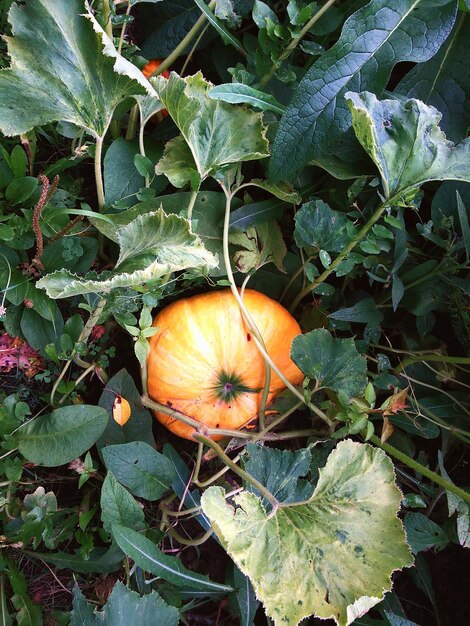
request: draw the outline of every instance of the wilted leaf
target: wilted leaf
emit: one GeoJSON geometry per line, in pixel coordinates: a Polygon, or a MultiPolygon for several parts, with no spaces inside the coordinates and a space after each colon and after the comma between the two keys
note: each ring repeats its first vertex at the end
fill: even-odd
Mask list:
{"type": "Polygon", "coordinates": [[[126,399],[119,395],[118,394],[115,398],[113,405],[113,418],[120,426],[124,426],[127,422],[131,416],[131,410],[129,402],[126,399]]]}
{"type": "Polygon", "coordinates": [[[381,174],[385,197],[388,199],[420,186],[429,181],[436,180],[456,180],[470,182],[470,138],[456,145],[448,141],[438,125],[442,116],[433,106],[428,106],[419,100],[411,99],[405,102],[397,100],[378,100],[374,94],[368,92],[356,93],[349,92],[345,95],[352,114],[354,130],[359,141],[377,166],[381,174]]]}
{"type": "Polygon", "coordinates": [[[228,83],[215,86],[210,89],[208,94],[211,99],[218,100],[233,104],[247,104],[257,109],[264,111],[271,111],[282,115],[286,108],[271,95],[249,86],[242,83],[228,83]]]}
{"type": "Polygon", "coordinates": [[[7,136],[23,134],[35,127],[55,121],[67,121],[84,128],[96,137],[104,137],[116,105],[127,97],[148,92],[155,95],[153,88],[136,67],[117,53],[112,43],[93,16],[85,11],[85,3],[80,0],[37,0],[23,5],[14,4],[8,14],[14,36],[7,39],[12,68],[0,71],[0,106],[2,110],[0,125],[2,132],[7,136]]]}
{"type": "Polygon", "coordinates": [[[315,379],[319,388],[329,388],[337,392],[341,391],[350,397],[363,394],[367,383],[367,370],[366,359],[357,352],[353,339],[335,339],[327,329],[316,329],[306,334],[295,337],[292,343],[291,352],[291,358],[308,378],[315,379]]]}
{"type": "Polygon", "coordinates": [[[197,167],[190,149],[183,136],[179,136],[166,143],[163,156],[156,165],[155,170],[157,174],[164,174],[175,188],[182,188],[189,183],[193,190],[197,191],[200,185],[201,179],[197,167]]]}
{"type": "Polygon", "coordinates": [[[44,288],[51,298],[59,298],[88,293],[106,293],[117,287],[130,287],[156,281],[166,274],[189,268],[203,268],[214,267],[217,263],[215,257],[205,249],[199,238],[191,232],[188,220],[175,215],[167,215],[161,208],[157,211],[140,216],[126,226],[116,232],[120,248],[120,253],[115,271],[106,278],[99,277],[95,279],[77,276],[67,271],[58,271],[45,276],[36,283],[39,288],[44,288]]]}
{"type": "Polygon", "coordinates": [[[268,516],[259,497],[245,491],[233,499],[236,508],[227,503],[222,488],[211,487],[202,495],[202,505],[221,541],[238,566],[250,579],[268,614],[278,626],[288,623],[297,624],[304,618],[313,614],[323,618],[332,618],[341,626],[349,624],[379,602],[391,585],[390,576],[394,570],[411,565],[412,560],[401,523],[396,514],[400,505],[401,493],[395,484],[392,461],[379,449],[347,440],[340,443],[323,468],[316,489],[308,503],[279,507],[268,516]]]}
{"type": "Polygon", "coordinates": [[[234,262],[236,266],[241,272],[246,273],[252,270],[257,269],[271,262],[275,264],[278,270],[284,273],[283,260],[287,253],[287,249],[284,242],[281,230],[277,222],[271,221],[252,226],[245,232],[235,232],[230,235],[230,243],[236,246],[240,246],[245,249],[236,252],[233,256],[234,262]]]}
{"type": "Polygon", "coordinates": [[[178,127],[190,149],[201,181],[213,174],[223,165],[261,158],[268,156],[268,147],[261,115],[242,107],[232,106],[224,102],[213,100],[207,94],[212,85],[204,80],[201,73],[183,79],[172,72],[169,79],[157,77],[155,84],[160,99],[178,127]]]}

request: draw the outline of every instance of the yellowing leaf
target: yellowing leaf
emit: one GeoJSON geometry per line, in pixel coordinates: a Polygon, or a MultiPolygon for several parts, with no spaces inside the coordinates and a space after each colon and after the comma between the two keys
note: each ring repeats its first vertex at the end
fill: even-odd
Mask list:
{"type": "Polygon", "coordinates": [[[124,426],[127,422],[131,416],[131,408],[129,403],[126,399],[119,395],[117,395],[114,401],[113,406],[113,418],[120,426],[124,426]]]}
{"type": "Polygon", "coordinates": [[[368,445],[345,440],[331,453],[324,468],[320,469],[319,481],[311,498],[305,503],[281,504],[269,514],[256,494],[244,492],[233,498],[234,506],[227,503],[222,488],[211,487],[202,495],[201,504],[223,546],[244,574],[249,577],[256,593],[276,626],[293,626],[312,614],[322,618],[333,618],[339,626],[346,626],[373,607],[391,587],[390,578],[393,571],[411,565],[413,561],[401,522],[396,516],[402,496],[394,480],[393,464],[383,451],[368,445]]]}

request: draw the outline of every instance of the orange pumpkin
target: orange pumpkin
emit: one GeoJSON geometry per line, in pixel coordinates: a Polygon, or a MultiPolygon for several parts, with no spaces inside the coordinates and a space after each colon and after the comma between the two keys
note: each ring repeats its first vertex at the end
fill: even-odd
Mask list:
{"type": "MultiPolygon", "coordinates": [[[[152,59],[143,67],[142,72],[145,78],[149,78],[161,64],[161,59],[152,59]]],[[[152,117],[153,121],[158,122],[169,115],[167,109],[162,109],[152,117]]],[[[170,71],[166,70],[161,73],[164,78],[168,79],[170,75],[170,71]]]]}
{"type": "MultiPolygon", "coordinates": [[[[163,309],[155,318],[153,324],[159,330],[150,338],[150,353],[147,361],[148,373],[148,394],[155,401],[177,410],[210,428],[240,429],[258,416],[265,376],[264,361],[243,319],[236,301],[230,289],[183,298],[163,309]]],[[[304,376],[290,358],[290,349],[293,338],[301,332],[299,325],[283,306],[270,298],[254,290],[245,290],[244,303],[262,335],[268,353],[277,367],[293,385],[301,384],[304,376]]],[[[172,432],[190,440],[194,429],[175,418],[155,411],[156,418],[172,432]]],[[[272,371],[268,403],[285,388],[285,383],[272,371]]]]}

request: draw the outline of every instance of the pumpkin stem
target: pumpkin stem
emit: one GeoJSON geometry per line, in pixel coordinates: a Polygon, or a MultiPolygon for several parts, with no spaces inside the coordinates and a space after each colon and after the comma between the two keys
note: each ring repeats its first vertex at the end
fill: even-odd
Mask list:
{"type": "Polygon", "coordinates": [[[241,377],[236,374],[223,370],[217,374],[217,381],[212,388],[220,401],[231,402],[244,393],[258,393],[262,389],[250,387],[244,384],[241,377]]]}

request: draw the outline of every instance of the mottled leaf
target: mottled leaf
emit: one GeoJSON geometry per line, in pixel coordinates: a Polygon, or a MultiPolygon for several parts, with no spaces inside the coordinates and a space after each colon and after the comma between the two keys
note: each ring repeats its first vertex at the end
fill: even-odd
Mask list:
{"type": "Polygon", "coordinates": [[[374,94],[365,91],[359,94],[348,92],[346,98],[352,113],[354,130],[360,142],[380,171],[385,197],[388,199],[412,189],[418,188],[426,182],[434,180],[454,180],[470,182],[470,138],[456,145],[448,141],[438,125],[442,115],[433,107],[413,99],[403,102],[396,100],[378,100],[374,94]]]}
{"type": "Polygon", "coordinates": [[[316,329],[306,334],[295,337],[292,343],[291,352],[291,358],[308,378],[315,379],[319,388],[329,388],[337,392],[342,392],[350,397],[363,394],[367,383],[367,367],[365,357],[357,352],[353,339],[335,339],[327,329],[316,329]]]}
{"type": "Polygon", "coordinates": [[[207,268],[217,266],[217,261],[213,255],[205,249],[199,238],[191,232],[188,220],[175,215],[167,215],[161,209],[138,217],[116,233],[120,247],[120,253],[115,271],[106,277],[90,278],[77,276],[65,270],[55,272],[44,277],[37,282],[38,288],[44,288],[49,296],[56,299],[87,293],[106,293],[118,287],[130,287],[156,281],[166,274],[189,268],[207,268]]]}
{"type": "Polygon", "coordinates": [[[268,155],[268,147],[261,115],[245,108],[235,106],[209,98],[208,92],[212,85],[204,80],[201,73],[183,79],[172,72],[169,79],[157,77],[155,84],[159,96],[189,146],[201,180],[214,173],[223,165],[262,158],[268,155]]]}
{"type": "Polygon", "coordinates": [[[257,495],[245,492],[233,498],[235,507],[228,503],[221,488],[212,486],[202,495],[202,505],[221,541],[238,566],[251,580],[257,595],[276,626],[288,623],[294,625],[312,614],[322,618],[332,618],[341,626],[349,624],[381,600],[385,592],[391,587],[390,576],[394,570],[411,565],[412,559],[406,543],[402,524],[396,515],[400,505],[401,493],[395,484],[393,464],[382,450],[347,440],[340,443],[323,468],[316,489],[308,503],[279,507],[268,515],[257,495]]]}
{"type": "Polygon", "coordinates": [[[260,223],[256,226],[251,226],[244,232],[235,232],[230,235],[230,243],[243,249],[238,251],[233,255],[234,263],[239,270],[244,273],[257,269],[271,262],[275,264],[278,270],[284,273],[283,261],[287,251],[283,238],[281,230],[276,221],[260,223]]]}
{"type": "Polygon", "coordinates": [[[14,36],[7,39],[12,68],[0,71],[0,106],[2,110],[0,129],[7,136],[23,134],[35,127],[55,121],[66,121],[86,129],[96,137],[104,137],[115,108],[121,101],[130,96],[147,93],[155,95],[153,88],[136,67],[117,53],[112,43],[91,14],[86,12],[84,2],[80,0],[38,0],[21,5],[15,3],[8,14],[14,36]]]}

